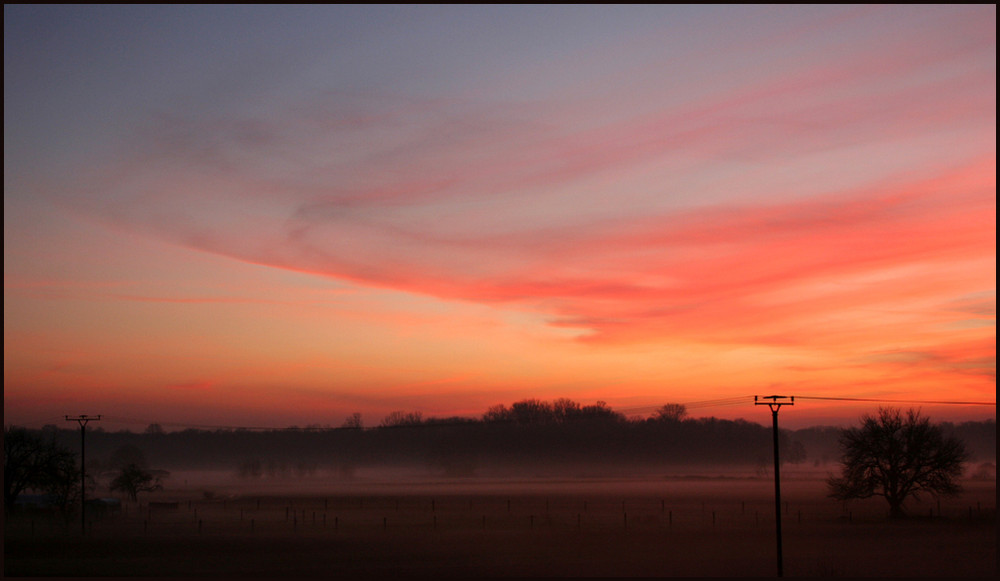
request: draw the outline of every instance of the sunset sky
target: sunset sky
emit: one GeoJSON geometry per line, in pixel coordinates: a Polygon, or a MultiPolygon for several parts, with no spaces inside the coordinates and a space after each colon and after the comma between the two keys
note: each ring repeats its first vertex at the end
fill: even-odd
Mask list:
{"type": "MultiPolygon", "coordinates": [[[[490,406],[530,398],[604,402],[632,416],[669,402],[690,403],[691,414],[770,422],[770,412],[742,398],[757,395],[921,401],[996,402],[996,6],[4,6],[4,420],[35,427],[77,414],[103,414],[103,428],[143,430],[145,423],[242,426],[339,425],[354,411],[370,426],[395,409],[435,416],[478,416],[490,406]]],[[[803,398],[781,415],[785,426],[849,423],[880,404],[803,398]]],[[[934,420],[995,419],[996,406],[921,405],[934,420]]]]}

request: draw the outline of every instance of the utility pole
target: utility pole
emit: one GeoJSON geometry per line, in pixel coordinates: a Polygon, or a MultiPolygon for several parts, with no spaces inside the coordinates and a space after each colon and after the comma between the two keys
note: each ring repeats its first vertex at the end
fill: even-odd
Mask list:
{"type": "Polygon", "coordinates": [[[85,478],[85,440],[86,426],[89,421],[100,421],[101,415],[93,416],[84,415],[73,417],[66,415],[65,421],[76,421],[80,425],[81,433],[81,530],[83,535],[86,535],[85,500],[86,479],[85,478]]]}
{"type": "Polygon", "coordinates": [[[754,396],[755,405],[768,405],[772,413],[773,430],[774,470],[775,494],[776,535],[777,547],[777,577],[783,577],[783,566],[781,520],[780,475],[779,445],[778,412],[782,405],[794,405],[794,396],[786,396],[772,395],[768,396],[754,396]]]}

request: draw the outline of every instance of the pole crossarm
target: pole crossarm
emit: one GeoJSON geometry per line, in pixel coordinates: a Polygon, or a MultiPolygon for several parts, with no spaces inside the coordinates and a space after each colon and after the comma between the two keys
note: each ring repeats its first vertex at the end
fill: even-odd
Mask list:
{"type": "Polygon", "coordinates": [[[772,412],[776,412],[782,405],[794,405],[795,396],[770,395],[768,396],[754,396],[754,401],[755,405],[765,405],[769,406],[772,412]]]}
{"type": "Polygon", "coordinates": [[[73,417],[66,415],[65,417],[66,421],[75,421],[79,423],[82,427],[86,425],[89,421],[97,421],[101,420],[101,415],[92,416],[86,415],[75,416],[73,417]]]}

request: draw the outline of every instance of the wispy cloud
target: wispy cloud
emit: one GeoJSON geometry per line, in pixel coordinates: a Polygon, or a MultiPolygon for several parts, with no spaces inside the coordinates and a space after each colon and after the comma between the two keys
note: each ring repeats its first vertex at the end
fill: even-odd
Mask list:
{"type": "MultiPolygon", "coordinates": [[[[434,327],[442,346],[493,324],[503,328],[489,348],[510,353],[521,332],[549,341],[538,360],[571,360],[569,353],[626,359],[662,375],[649,352],[695,353],[701,370],[727,360],[732,375],[767,367],[795,385],[833,385],[839,364],[859,371],[858,386],[949,375],[963,379],[995,375],[996,134],[995,7],[852,7],[651,8],[644,13],[572,9],[553,27],[556,10],[436,11],[422,19],[372,20],[363,9],[344,9],[336,43],[314,22],[286,60],[253,40],[245,53],[274,57],[257,69],[253,58],[201,54],[198,42],[162,55],[178,86],[128,86],[112,124],[105,105],[66,131],[55,120],[13,159],[31,159],[51,144],[67,148],[46,175],[18,169],[5,190],[5,210],[32,209],[32,216],[52,216],[39,200],[74,213],[40,224],[6,217],[14,262],[5,267],[5,291],[19,304],[17,328],[37,328],[38,298],[76,322],[64,344],[95,335],[93,321],[103,322],[104,350],[132,349],[164,386],[199,378],[241,374],[252,382],[286,374],[314,386],[344,362],[318,362],[327,346],[361,367],[405,366],[370,383],[389,392],[460,390],[494,391],[487,362],[466,368],[420,341],[393,345],[409,368],[384,355],[383,342],[434,327]],[[163,352],[117,339],[140,318],[163,352]],[[466,23],[475,34],[441,37],[438,20],[466,23]],[[196,324],[213,335],[196,348],[179,338],[196,324]],[[67,231],[80,215],[112,227],[67,231]],[[352,337],[366,333],[371,347],[356,361],[352,337]],[[206,358],[179,372],[162,361],[200,357],[206,358]],[[348,283],[351,290],[310,285],[321,277],[348,283]]],[[[76,87],[96,103],[111,75],[96,67],[76,87]]],[[[535,371],[525,384],[576,381],[535,371]]],[[[149,74],[141,58],[120,73],[126,79],[149,74]]],[[[39,125],[17,122],[12,147],[39,125]]],[[[11,105],[33,102],[26,90],[11,105]]],[[[705,379],[692,371],[686,384],[705,379]]]]}
{"type": "Polygon", "coordinates": [[[809,160],[808,152],[868,140],[888,146],[981,109],[973,91],[941,92],[938,79],[907,89],[908,98],[900,102],[896,89],[883,96],[851,90],[829,102],[839,85],[864,87],[889,67],[877,59],[745,91],[744,95],[579,132],[545,123],[542,111],[437,101],[357,100],[314,108],[275,120],[220,120],[207,124],[172,119],[149,137],[148,149],[101,179],[112,195],[100,198],[105,213],[118,222],[193,247],[254,263],[311,272],[398,290],[473,301],[514,303],[549,314],[554,325],[579,327],[598,340],[623,341],[673,334],[774,337],[775,321],[820,309],[850,308],[855,298],[801,297],[760,306],[754,301],[815,280],[831,281],[906,264],[931,264],[989,256],[995,231],[995,156],[988,155],[964,167],[946,158],[940,167],[903,171],[889,164],[880,174],[803,196],[777,181],[774,191],[705,200],[648,180],[619,192],[611,179],[584,187],[595,176],[640,170],[653,160],[698,157],[705,161],[679,166],[681,181],[706,178],[720,159],[809,160]],[[770,100],[788,105],[777,115],[770,100]],[[945,117],[924,114],[947,110],[945,117]]]}

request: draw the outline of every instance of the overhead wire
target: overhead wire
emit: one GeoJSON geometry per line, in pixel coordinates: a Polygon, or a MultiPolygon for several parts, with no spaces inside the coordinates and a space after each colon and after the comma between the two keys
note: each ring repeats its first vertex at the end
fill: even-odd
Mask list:
{"type": "Polygon", "coordinates": [[[65,416],[61,415],[62,416],[57,416],[41,419],[25,422],[21,425],[38,425],[40,424],[44,426],[53,422],[65,420],[65,416]]]}
{"type": "Polygon", "coordinates": [[[900,403],[918,404],[939,405],[971,405],[996,406],[996,402],[958,401],[939,401],[917,400],[886,399],[872,398],[825,397],[816,396],[793,396],[799,399],[823,400],[840,401],[858,401],[867,402],[900,403]]]}
{"type": "MultiPolygon", "coordinates": [[[[222,425],[199,424],[176,422],[159,422],[134,418],[128,418],[117,416],[109,416],[105,415],[103,418],[115,423],[133,424],[158,425],[162,427],[173,427],[195,429],[249,430],[254,431],[279,430],[301,430],[310,428],[292,427],[284,427],[284,428],[260,426],[244,426],[222,425]]],[[[332,428],[323,428],[326,429],[334,429],[332,428]]]]}
{"type": "MultiPolygon", "coordinates": [[[[102,415],[102,419],[112,423],[180,428],[193,429],[268,431],[299,431],[322,430],[357,429],[343,426],[311,426],[301,427],[297,426],[285,427],[220,425],[177,422],[160,422],[136,418],[108,415],[102,415]]],[[[790,396],[800,400],[811,400],[882,403],[898,403],[936,405],[953,405],[996,406],[996,402],[974,401],[917,400],[847,397],[802,396],[790,396]]],[[[739,405],[744,405],[753,401],[755,396],[747,395],[723,398],[682,402],[677,402],[688,410],[739,405]]],[[[635,414],[650,413],[662,408],[664,404],[653,404],[649,405],[621,408],[617,411],[626,415],[635,414]]],[[[25,423],[25,425],[45,424],[64,419],[64,416],[55,416],[25,423]]],[[[436,422],[431,422],[426,425],[444,425],[436,422]]]]}

